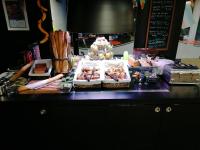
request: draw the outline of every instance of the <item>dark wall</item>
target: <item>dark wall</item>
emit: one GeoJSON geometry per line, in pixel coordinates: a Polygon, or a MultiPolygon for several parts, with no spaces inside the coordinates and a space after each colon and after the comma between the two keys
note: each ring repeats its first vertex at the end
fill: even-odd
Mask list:
{"type": "Polygon", "coordinates": [[[69,31],[74,32],[105,34],[110,34],[132,32],[133,28],[133,10],[131,0],[69,0],[68,3],[68,26],[67,26],[69,31]]]}
{"type": "MultiPolygon", "coordinates": [[[[44,38],[44,34],[39,30],[37,26],[37,22],[41,17],[41,13],[36,3],[36,0],[25,0],[30,30],[28,31],[8,31],[7,27],[4,13],[2,5],[2,2],[0,2],[0,18],[1,24],[0,22],[1,44],[0,67],[0,72],[4,71],[6,68],[11,67],[9,68],[16,67],[24,63],[23,56],[24,51],[28,49],[28,45],[32,43],[37,42],[43,39],[44,38]]],[[[43,28],[48,32],[52,30],[52,22],[50,8],[50,2],[45,0],[41,0],[42,5],[48,9],[46,20],[42,23],[43,28]]],[[[43,58],[47,58],[50,56],[49,43],[49,39],[46,43],[38,45],[40,46],[41,56],[43,58]]]]}

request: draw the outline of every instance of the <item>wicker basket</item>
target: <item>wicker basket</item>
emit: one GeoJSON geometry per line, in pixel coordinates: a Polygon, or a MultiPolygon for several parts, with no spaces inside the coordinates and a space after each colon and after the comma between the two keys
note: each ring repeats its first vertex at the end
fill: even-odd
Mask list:
{"type": "Polygon", "coordinates": [[[128,82],[124,83],[103,83],[102,86],[104,88],[114,89],[125,88],[129,88],[130,87],[130,83],[128,82]]]}
{"type": "Polygon", "coordinates": [[[96,88],[94,89],[98,88],[101,88],[101,84],[98,84],[86,85],[74,84],[74,88],[77,89],[91,89],[96,88]]]}

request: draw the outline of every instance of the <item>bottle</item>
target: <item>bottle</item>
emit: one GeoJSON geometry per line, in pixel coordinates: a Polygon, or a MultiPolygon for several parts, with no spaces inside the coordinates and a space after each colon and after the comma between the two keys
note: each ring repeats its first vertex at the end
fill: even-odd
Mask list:
{"type": "Polygon", "coordinates": [[[32,47],[35,61],[36,60],[41,59],[39,45],[37,43],[33,43],[33,47],[32,47]]]}
{"type": "Polygon", "coordinates": [[[123,60],[128,60],[129,55],[128,52],[129,51],[124,51],[123,56],[123,60]]]}

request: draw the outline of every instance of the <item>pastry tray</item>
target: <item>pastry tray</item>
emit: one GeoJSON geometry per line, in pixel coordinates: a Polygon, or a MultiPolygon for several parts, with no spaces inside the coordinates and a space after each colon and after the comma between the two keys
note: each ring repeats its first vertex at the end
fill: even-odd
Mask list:
{"type": "Polygon", "coordinates": [[[35,60],[30,70],[28,75],[34,77],[47,77],[51,76],[52,66],[52,60],[50,59],[38,59],[40,60],[35,60]],[[33,70],[34,69],[36,64],[43,64],[41,63],[46,63],[47,67],[47,71],[44,73],[34,73],[33,70]]]}
{"type": "Polygon", "coordinates": [[[76,70],[73,81],[73,86],[76,88],[100,88],[101,86],[101,82],[103,79],[102,65],[102,62],[100,61],[95,61],[84,60],[80,61],[76,70]],[[96,67],[100,68],[100,78],[98,79],[88,81],[86,80],[79,80],[77,79],[78,75],[79,73],[80,75],[81,69],[84,67],[96,67]]]}
{"type": "Polygon", "coordinates": [[[104,68],[103,71],[103,75],[105,76],[105,72],[107,67],[110,65],[114,64],[115,65],[121,63],[123,64],[123,67],[125,71],[126,75],[126,79],[116,81],[113,79],[106,79],[104,76],[104,80],[102,80],[102,84],[103,82],[102,86],[105,88],[124,88],[129,87],[131,80],[129,71],[127,66],[127,62],[123,60],[104,60],[103,65],[102,69],[103,68],[104,68]]]}

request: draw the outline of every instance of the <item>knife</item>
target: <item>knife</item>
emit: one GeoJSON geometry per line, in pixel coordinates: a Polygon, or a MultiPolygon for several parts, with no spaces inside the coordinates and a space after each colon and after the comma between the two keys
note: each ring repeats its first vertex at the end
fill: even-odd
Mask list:
{"type": "Polygon", "coordinates": [[[113,79],[118,82],[119,80],[117,77],[112,75],[107,72],[105,72],[105,75],[109,76],[109,78],[110,76],[112,80],[113,79]]]}

